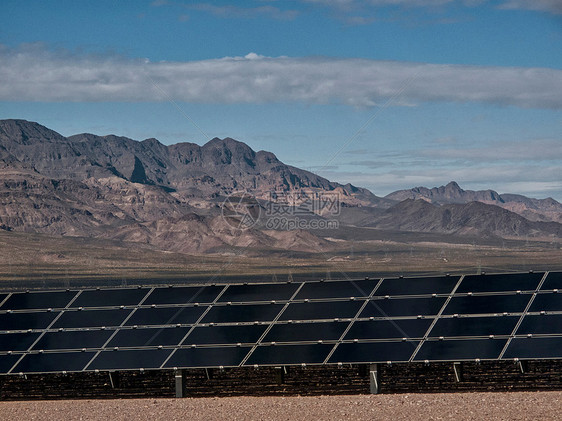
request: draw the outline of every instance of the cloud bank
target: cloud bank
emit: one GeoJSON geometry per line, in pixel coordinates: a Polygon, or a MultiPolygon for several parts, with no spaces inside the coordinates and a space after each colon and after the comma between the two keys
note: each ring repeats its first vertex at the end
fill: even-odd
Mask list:
{"type": "Polygon", "coordinates": [[[272,58],[251,53],[246,56],[185,62],[152,62],[112,56],[86,56],[63,52],[51,52],[40,46],[29,46],[16,49],[0,47],[0,101],[153,102],[172,100],[194,103],[297,103],[320,104],[337,103],[360,107],[371,107],[385,102],[394,97],[397,105],[413,105],[424,102],[474,102],[523,107],[558,109],[562,108],[562,70],[543,68],[495,67],[385,61],[348,58],[309,57],[301,58],[282,57],[272,58]]]}

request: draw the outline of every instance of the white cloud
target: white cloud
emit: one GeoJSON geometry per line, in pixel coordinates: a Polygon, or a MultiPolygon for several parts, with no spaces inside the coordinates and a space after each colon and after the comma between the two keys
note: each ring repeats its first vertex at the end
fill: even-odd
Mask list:
{"type": "Polygon", "coordinates": [[[165,101],[170,99],[195,103],[270,103],[293,102],[316,104],[341,103],[353,106],[368,107],[382,103],[400,92],[396,100],[397,105],[411,105],[422,102],[477,102],[528,107],[562,109],[562,70],[543,68],[497,67],[453,65],[318,57],[298,58],[283,57],[271,58],[252,53],[246,56],[186,62],[153,62],[110,56],[85,56],[50,52],[39,46],[26,46],[15,50],[0,46],[0,101],[74,101],[79,102],[126,101],[165,101]]]}
{"type": "Polygon", "coordinates": [[[498,7],[504,9],[511,9],[528,10],[546,12],[554,14],[562,14],[562,1],[558,0],[507,0],[498,7]]]}

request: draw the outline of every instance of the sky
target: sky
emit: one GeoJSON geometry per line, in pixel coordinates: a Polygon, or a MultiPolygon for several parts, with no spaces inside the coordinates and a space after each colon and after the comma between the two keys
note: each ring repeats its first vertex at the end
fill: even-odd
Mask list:
{"type": "Polygon", "coordinates": [[[214,137],[231,137],[246,143],[256,150],[270,150],[283,162],[318,173],[330,180],[365,187],[380,196],[415,186],[435,187],[456,180],[464,189],[488,189],[562,201],[562,0],[315,0],[180,1],[2,0],[0,7],[0,119],[17,118],[38,122],[66,136],[79,133],[114,134],[141,140],[154,137],[167,144],[189,141],[202,145],[214,137]]]}

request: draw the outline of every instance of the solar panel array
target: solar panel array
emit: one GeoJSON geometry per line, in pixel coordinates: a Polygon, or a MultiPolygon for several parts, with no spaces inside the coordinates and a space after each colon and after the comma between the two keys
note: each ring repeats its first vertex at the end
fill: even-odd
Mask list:
{"type": "Polygon", "coordinates": [[[480,275],[249,284],[128,288],[5,293],[0,294],[0,374],[65,372],[106,370],[194,368],[395,362],[562,358],[562,291],[562,271],[516,274],[480,275]]]}

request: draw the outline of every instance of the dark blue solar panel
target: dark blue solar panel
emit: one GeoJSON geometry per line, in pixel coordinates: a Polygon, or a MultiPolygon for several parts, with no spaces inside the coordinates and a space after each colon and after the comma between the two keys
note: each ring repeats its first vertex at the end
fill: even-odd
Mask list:
{"type": "Polygon", "coordinates": [[[60,308],[64,308],[74,297],[77,293],[77,291],[57,291],[55,292],[38,292],[16,293],[12,294],[1,307],[2,310],[18,310],[37,309],[60,308]]]}
{"type": "Polygon", "coordinates": [[[53,328],[74,328],[97,327],[115,327],[120,325],[131,312],[131,309],[92,310],[85,309],[81,311],[77,310],[69,310],[64,312],[59,319],[54,323],[53,328]]]}
{"type": "Polygon", "coordinates": [[[368,363],[394,361],[395,362],[408,361],[418,345],[418,341],[397,341],[393,342],[351,343],[341,343],[336,349],[328,361],[331,363],[368,363]]]}
{"type": "Polygon", "coordinates": [[[120,329],[108,344],[108,347],[133,347],[178,345],[189,331],[190,327],[169,327],[165,328],[150,328],[128,329],[120,329]]]}
{"type": "Polygon", "coordinates": [[[434,319],[395,319],[392,320],[356,321],[346,335],[344,339],[348,340],[357,339],[380,339],[403,338],[423,338],[434,319]]]}
{"type": "Polygon", "coordinates": [[[143,304],[150,305],[154,304],[158,305],[173,304],[207,303],[212,303],[224,288],[221,286],[207,286],[203,287],[183,287],[161,288],[156,288],[149,296],[143,304]]]}
{"type": "Polygon", "coordinates": [[[21,356],[19,355],[0,355],[0,374],[6,374],[13,366],[18,360],[21,356]]]}
{"type": "Polygon", "coordinates": [[[173,307],[141,308],[137,309],[127,321],[125,325],[130,326],[138,325],[139,326],[161,325],[172,324],[195,324],[205,310],[206,306],[198,306],[196,307],[173,307]]]}
{"type": "Polygon", "coordinates": [[[178,349],[164,366],[166,368],[171,368],[176,367],[180,368],[199,367],[217,367],[222,366],[227,367],[238,366],[252,347],[240,347],[234,346],[232,347],[210,348],[188,348],[178,349]]]}
{"type": "Polygon", "coordinates": [[[555,315],[526,315],[518,329],[516,334],[562,334],[562,314],[555,315]]]}
{"type": "Polygon", "coordinates": [[[562,358],[562,337],[534,337],[530,338],[513,338],[503,357],[505,359],[513,358],[528,359],[555,358],[562,358]]]}
{"type": "Polygon", "coordinates": [[[475,292],[484,292],[523,291],[535,291],[545,272],[541,273],[530,273],[508,274],[480,275],[469,275],[465,276],[456,292],[460,293],[475,292]]]}
{"type": "Polygon", "coordinates": [[[213,306],[205,316],[202,321],[204,323],[226,323],[241,322],[264,321],[272,321],[279,313],[284,306],[281,304],[257,304],[255,305],[233,305],[213,306]]]}
{"type": "Polygon", "coordinates": [[[98,369],[100,370],[125,369],[141,369],[139,368],[150,369],[159,368],[173,350],[169,349],[143,349],[141,350],[116,350],[102,351],[92,362],[87,369],[92,370],[98,369]]]}
{"type": "Polygon", "coordinates": [[[240,302],[263,301],[269,301],[274,300],[278,301],[289,300],[296,291],[299,285],[297,284],[253,284],[251,285],[231,285],[220,298],[218,302],[240,302]]]}
{"type": "Polygon", "coordinates": [[[369,301],[361,313],[360,318],[375,317],[388,317],[411,316],[424,315],[428,316],[438,314],[446,301],[446,297],[423,297],[425,298],[381,299],[374,299],[369,301]]]}
{"type": "Polygon", "coordinates": [[[324,319],[347,318],[354,318],[364,301],[362,300],[350,301],[324,302],[291,303],[281,316],[279,320],[307,320],[324,319]]]}
{"type": "Polygon", "coordinates": [[[196,327],[185,340],[184,344],[190,345],[194,344],[198,345],[205,344],[226,344],[249,343],[255,343],[261,337],[268,325],[242,325],[240,326],[210,326],[196,327]]]}
{"type": "Polygon", "coordinates": [[[43,329],[47,328],[57,315],[57,312],[34,312],[32,313],[10,313],[0,314],[0,331],[5,330],[16,330],[39,329],[43,329]]]}
{"type": "Polygon", "coordinates": [[[93,290],[83,291],[72,304],[72,307],[101,307],[105,306],[138,305],[150,290],[146,288],[136,288],[134,289],[113,289],[93,290]]]}
{"type": "Polygon", "coordinates": [[[349,322],[324,322],[322,323],[302,323],[280,324],[275,324],[264,338],[262,342],[286,342],[307,341],[330,340],[338,340],[341,336],[349,324],[349,322]]]}
{"type": "Polygon", "coordinates": [[[529,310],[530,312],[551,311],[562,311],[562,292],[557,293],[545,293],[537,294],[529,310]]]}
{"type": "Polygon", "coordinates": [[[541,290],[546,290],[561,289],[562,291],[562,272],[550,272],[544,282],[541,288],[541,290]]]}
{"type": "Polygon", "coordinates": [[[39,337],[40,333],[12,333],[10,334],[0,334],[0,351],[26,351],[35,341],[39,337]]]}
{"type": "Polygon", "coordinates": [[[503,335],[510,335],[519,320],[520,316],[492,316],[490,317],[470,317],[448,318],[440,318],[434,326],[428,336],[431,337],[438,337],[476,336],[503,335]]]}
{"type": "Polygon", "coordinates": [[[434,361],[455,361],[477,359],[497,359],[507,342],[507,339],[468,339],[464,340],[426,340],[417,354],[414,360],[419,361],[427,360],[434,361]]]}
{"type": "Polygon", "coordinates": [[[445,276],[443,277],[430,277],[410,278],[384,279],[382,283],[375,293],[376,296],[383,296],[388,295],[392,296],[399,295],[443,294],[450,294],[460,278],[459,276],[445,276]]]}
{"type": "Polygon", "coordinates": [[[377,280],[355,280],[351,281],[336,281],[314,282],[305,283],[295,298],[296,299],[326,299],[335,298],[358,297],[368,297],[379,281],[377,280]]]}
{"type": "Polygon", "coordinates": [[[522,294],[512,295],[464,296],[456,296],[452,298],[447,305],[443,313],[444,315],[463,314],[474,314],[511,313],[523,312],[531,298],[533,294],[522,294]]]}
{"type": "Polygon", "coordinates": [[[101,348],[113,332],[112,330],[81,330],[79,331],[66,331],[46,332],[41,338],[38,343],[34,346],[33,350],[57,350],[91,348],[101,348]]]}
{"type": "Polygon", "coordinates": [[[18,364],[14,369],[12,373],[35,373],[50,372],[73,371],[81,371],[95,354],[95,352],[67,352],[63,353],[49,353],[27,354],[18,364]]]}
{"type": "Polygon", "coordinates": [[[258,346],[249,358],[245,365],[272,365],[295,364],[321,364],[327,357],[334,345],[322,344],[311,344],[309,345],[266,345],[258,346]]]}

